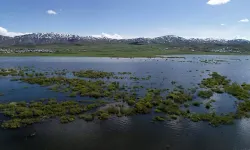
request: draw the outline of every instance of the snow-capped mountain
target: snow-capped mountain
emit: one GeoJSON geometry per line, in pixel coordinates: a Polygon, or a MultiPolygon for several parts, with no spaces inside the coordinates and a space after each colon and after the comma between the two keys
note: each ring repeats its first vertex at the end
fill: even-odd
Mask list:
{"type": "Polygon", "coordinates": [[[10,39],[12,38],[10,37],[0,35],[0,42],[3,41],[10,39]]]}
{"type": "Polygon", "coordinates": [[[181,37],[173,35],[170,35],[153,38],[145,38],[123,39],[112,39],[106,36],[95,37],[93,36],[81,36],[68,34],[48,33],[32,33],[34,34],[29,34],[20,36],[12,37],[0,36],[0,45],[28,45],[33,44],[31,45],[50,44],[56,44],[89,43],[101,42],[106,43],[120,43],[151,44],[173,44],[178,45],[209,44],[250,44],[250,41],[242,39],[225,40],[223,39],[210,39],[212,38],[202,39],[194,38],[188,39],[181,37]]]}

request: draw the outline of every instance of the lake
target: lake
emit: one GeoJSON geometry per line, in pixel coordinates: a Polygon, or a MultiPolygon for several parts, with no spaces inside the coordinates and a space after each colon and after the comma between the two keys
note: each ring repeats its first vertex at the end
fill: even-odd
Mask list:
{"type": "MultiPolygon", "coordinates": [[[[0,150],[53,150],[57,149],[64,150],[89,150],[98,149],[109,150],[113,149],[126,150],[164,150],[168,149],[175,150],[184,150],[182,149],[199,150],[245,150],[250,149],[250,119],[244,119],[238,120],[232,125],[222,125],[218,127],[213,127],[205,122],[192,122],[186,119],[180,119],[155,123],[151,123],[151,119],[154,114],[138,115],[130,117],[113,117],[106,121],[95,120],[94,122],[87,122],[80,120],[67,124],[62,124],[56,119],[44,123],[31,125],[25,128],[14,130],[8,130],[0,129],[0,150]],[[36,136],[27,138],[26,136],[34,132],[36,131],[36,136]]],[[[219,56],[183,55],[184,58],[151,58],[107,58],[85,57],[0,57],[0,68],[6,68],[22,66],[26,66],[38,68],[42,70],[57,69],[67,69],[71,71],[86,69],[91,69],[112,72],[132,72],[139,76],[152,75],[151,80],[140,82],[147,87],[156,88],[171,88],[171,81],[175,81],[184,88],[188,88],[196,86],[204,78],[208,77],[210,72],[217,72],[226,76],[233,81],[240,83],[250,83],[250,63],[249,56],[219,56]]],[[[54,97],[58,99],[68,99],[67,95],[50,91],[45,87],[10,81],[11,77],[0,77],[0,92],[4,93],[4,96],[0,97],[0,101],[4,102],[21,101],[30,101],[42,98],[49,98],[54,97]]],[[[214,105],[214,109],[218,112],[226,113],[235,111],[234,102],[235,98],[226,94],[214,94],[212,98],[217,100],[214,105]]],[[[134,86],[138,83],[125,80],[127,81],[121,81],[134,86]]],[[[202,108],[191,108],[195,111],[203,111],[202,108]]],[[[81,99],[79,96],[73,99],[81,99]]]]}

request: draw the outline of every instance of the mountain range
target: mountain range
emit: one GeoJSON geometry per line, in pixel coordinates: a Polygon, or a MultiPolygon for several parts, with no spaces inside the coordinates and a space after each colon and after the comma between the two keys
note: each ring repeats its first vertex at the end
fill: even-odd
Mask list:
{"type": "Polygon", "coordinates": [[[33,34],[28,34],[20,36],[11,37],[3,36],[0,35],[0,46],[21,45],[33,45],[54,44],[74,44],[95,43],[117,43],[140,44],[163,44],[182,45],[186,45],[207,44],[214,44],[233,45],[250,44],[250,41],[242,39],[234,39],[230,40],[218,39],[214,39],[210,38],[204,39],[194,38],[188,39],[181,37],[172,35],[168,35],[154,38],[144,38],[122,39],[112,39],[105,37],[82,36],[68,34],[48,33],[31,33],[33,34]]]}

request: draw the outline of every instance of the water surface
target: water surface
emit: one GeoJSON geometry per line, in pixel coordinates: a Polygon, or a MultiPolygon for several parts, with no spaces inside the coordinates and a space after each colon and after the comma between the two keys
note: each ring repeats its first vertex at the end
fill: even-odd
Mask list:
{"type": "MultiPolygon", "coordinates": [[[[162,123],[152,123],[150,122],[154,114],[125,117],[118,118],[114,117],[107,121],[96,121],[89,123],[82,120],[78,120],[72,123],[64,125],[60,124],[58,120],[53,120],[40,124],[17,130],[6,130],[0,129],[0,150],[53,150],[57,149],[66,150],[100,149],[109,150],[113,149],[130,150],[136,150],[140,149],[151,150],[174,149],[172,150],[192,149],[215,150],[230,149],[237,150],[250,149],[250,119],[237,120],[234,125],[222,126],[215,128],[204,122],[194,123],[185,119],[181,119],[172,121],[166,121],[162,123]],[[32,138],[25,138],[35,130],[38,134],[32,138]]],[[[138,58],[134,59],[124,58],[114,58],[60,57],[0,57],[0,68],[4,67],[33,66],[42,70],[55,69],[67,69],[71,71],[83,69],[91,69],[116,72],[132,72],[139,76],[151,75],[153,77],[148,81],[141,81],[143,85],[153,88],[168,88],[172,86],[170,81],[174,81],[186,88],[195,87],[203,78],[208,77],[208,74],[214,71],[226,76],[233,81],[241,83],[244,82],[250,83],[250,63],[249,56],[204,56],[186,55],[185,58],[156,58],[152,59],[146,58],[138,58]],[[219,60],[214,62],[202,62],[205,60],[219,60]]],[[[0,98],[0,101],[19,101],[24,100],[29,101],[44,98],[56,97],[58,99],[68,99],[67,95],[50,91],[45,87],[41,87],[37,85],[29,85],[25,83],[11,82],[9,77],[0,77],[0,91],[6,95],[0,98]]],[[[217,100],[214,106],[217,112],[230,112],[235,111],[234,102],[236,99],[226,94],[214,94],[213,98],[217,100]]],[[[130,81],[123,81],[132,85],[137,84],[130,81]]],[[[204,108],[194,108],[198,111],[204,108]]],[[[82,99],[78,97],[75,99],[82,99]]]]}

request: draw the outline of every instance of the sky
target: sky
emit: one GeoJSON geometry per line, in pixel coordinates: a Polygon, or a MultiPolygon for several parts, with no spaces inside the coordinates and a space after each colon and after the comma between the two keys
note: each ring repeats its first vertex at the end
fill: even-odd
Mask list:
{"type": "Polygon", "coordinates": [[[15,36],[25,34],[41,32],[50,32],[70,34],[76,34],[82,36],[94,36],[99,37],[103,36],[113,38],[157,37],[167,35],[175,35],[187,38],[216,38],[233,39],[235,38],[250,39],[250,0],[0,0],[0,35],[11,36],[15,36]]]}

